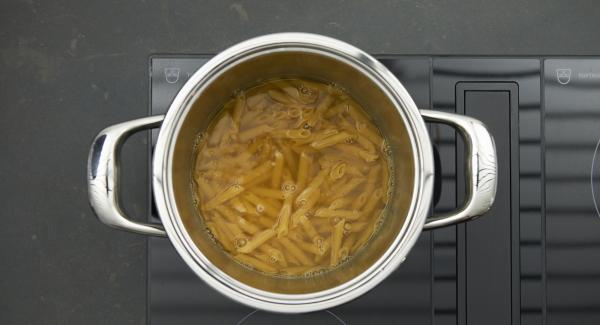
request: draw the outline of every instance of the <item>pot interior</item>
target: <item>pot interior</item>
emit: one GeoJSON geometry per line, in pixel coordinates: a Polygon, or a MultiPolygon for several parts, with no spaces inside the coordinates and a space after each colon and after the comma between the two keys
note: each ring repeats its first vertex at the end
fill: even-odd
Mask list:
{"type": "MultiPolygon", "coordinates": [[[[201,252],[215,267],[237,281],[254,288],[274,293],[291,294],[313,293],[333,288],[354,278],[376,263],[394,242],[407,220],[412,200],[415,175],[415,161],[409,131],[398,109],[382,89],[359,68],[344,59],[313,49],[287,47],[280,50],[259,51],[242,59],[238,59],[220,70],[204,87],[200,88],[179,129],[172,158],[170,173],[177,210],[187,233],[201,252]],[[385,210],[382,225],[367,245],[349,261],[331,272],[304,278],[289,278],[269,276],[247,268],[235,262],[207,235],[206,228],[193,203],[192,174],[194,155],[194,140],[199,133],[205,130],[211,120],[236,90],[249,88],[264,80],[285,78],[297,77],[335,83],[343,87],[372,117],[391,147],[394,172],[390,175],[393,179],[392,195],[385,210]]],[[[207,269],[209,273],[216,271],[207,269]]]]}

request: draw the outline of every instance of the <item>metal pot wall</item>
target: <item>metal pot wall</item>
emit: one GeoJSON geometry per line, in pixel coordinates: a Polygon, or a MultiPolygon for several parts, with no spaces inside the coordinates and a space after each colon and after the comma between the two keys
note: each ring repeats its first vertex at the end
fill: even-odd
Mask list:
{"type": "Polygon", "coordinates": [[[401,83],[379,62],[361,50],[338,40],[314,34],[284,33],[263,36],[240,43],[215,56],[192,76],[176,97],[165,116],[151,116],[111,126],[101,131],[94,141],[89,155],[88,168],[89,196],[91,205],[100,220],[111,227],[147,235],[167,236],[186,263],[199,277],[215,289],[238,302],[263,310],[288,313],[308,312],[329,308],[349,301],[363,294],[381,282],[403,262],[423,229],[431,229],[469,220],[485,213],[493,203],[496,190],[496,155],[493,139],[482,123],[469,117],[418,109],[401,83]],[[193,144],[197,134],[205,129],[220,107],[236,89],[244,89],[262,80],[284,77],[303,77],[333,82],[342,86],[364,107],[383,133],[391,149],[394,168],[392,194],[382,226],[362,252],[336,270],[313,277],[299,278],[278,278],[254,271],[235,263],[207,236],[194,204],[191,184],[193,144]],[[152,182],[156,206],[163,225],[141,223],[130,220],[119,206],[119,153],[122,143],[132,133],[150,128],[160,128],[153,159],[152,182]],[[445,215],[428,217],[433,193],[434,161],[430,139],[425,124],[425,120],[451,125],[463,136],[467,149],[467,198],[461,209],[445,215]]]}

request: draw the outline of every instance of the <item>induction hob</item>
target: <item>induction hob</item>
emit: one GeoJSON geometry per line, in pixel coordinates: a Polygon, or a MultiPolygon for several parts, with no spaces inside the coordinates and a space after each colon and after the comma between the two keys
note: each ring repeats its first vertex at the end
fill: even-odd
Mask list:
{"type": "MultiPolygon", "coordinates": [[[[278,315],[255,310],[231,301],[207,286],[189,270],[166,238],[150,238],[148,244],[148,322],[152,324],[316,324],[600,324],[600,215],[596,201],[600,202],[600,154],[598,148],[600,136],[600,59],[583,57],[559,58],[527,57],[474,57],[380,56],[379,60],[394,73],[408,90],[418,107],[470,115],[485,122],[495,138],[498,156],[498,191],[494,207],[482,218],[460,225],[423,233],[405,262],[386,280],[367,294],[345,305],[326,311],[302,315],[278,315]]],[[[464,198],[464,146],[451,127],[429,123],[429,129],[441,169],[436,178],[435,213],[453,210],[464,198]]],[[[150,61],[150,115],[163,114],[178,91],[193,72],[210,58],[203,56],[166,56],[153,56],[150,61]]],[[[148,218],[155,222],[159,222],[155,212],[148,218]]]]}

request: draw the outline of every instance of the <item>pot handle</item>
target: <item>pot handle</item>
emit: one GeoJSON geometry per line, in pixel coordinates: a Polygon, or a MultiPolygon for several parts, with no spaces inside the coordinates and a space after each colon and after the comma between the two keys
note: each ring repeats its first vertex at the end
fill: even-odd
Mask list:
{"type": "Polygon", "coordinates": [[[137,222],[126,217],[119,203],[119,156],[122,145],[129,136],[139,131],[159,127],[165,115],[156,115],[113,125],[102,130],[93,141],[88,158],[88,182],[89,200],[93,210],[101,222],[111,227],[145,235],[166,236],[166,233],[162,225],[137,222]]]}
{"type": "Polygon", "coordinates": [[[428,218],[423,228],[429,230],[470,220],[482,215],[490,209],[494,201],[497,187],[497,160],[494,140],[484,124],[479,120],[466,116],[430,110],[420,110],[421,114],[427,121],[445,124],[454,127],[463,137],[466,147],[466,199],[462,207],[456,211],[428,218]]]}

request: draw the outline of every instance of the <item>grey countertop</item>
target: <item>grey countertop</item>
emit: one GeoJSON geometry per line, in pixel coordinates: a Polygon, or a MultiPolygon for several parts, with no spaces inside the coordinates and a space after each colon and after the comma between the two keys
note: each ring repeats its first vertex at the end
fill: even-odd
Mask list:
{"type": "MultiPolygon", "coordinates": [[[[339,38],[375,54],[553,55],[566,54],[581,55],[600,54],[600,3],[595,1],[403,1],[238,1],[69,1],[12,0],[0,2],[0,215],[3,224],[0,230],[0,324],[144,324],[146,319],[146,288],[145,284],[146,240],[140,236],[115,231],[99,224],[88,206],[85,173],[88,146],[96,132],[108,125],[148,114],[148,57],[158,53],[215,53],[239,41],[261,34],[283,31],[317,32],[339,38]]],[[[125,207],[129,213],[143,220],[146,214],[146,139],[138,134],[126,145],[124,157],[125,207]]]]}

